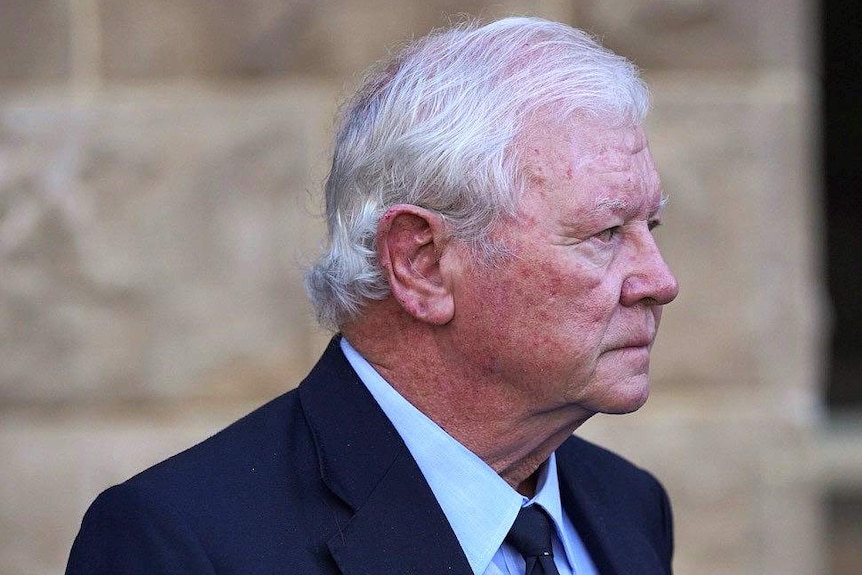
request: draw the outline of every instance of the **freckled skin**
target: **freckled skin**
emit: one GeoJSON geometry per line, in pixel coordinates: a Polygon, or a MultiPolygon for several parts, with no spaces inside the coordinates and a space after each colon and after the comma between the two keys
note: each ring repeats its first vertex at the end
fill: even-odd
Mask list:
{"type": "Polygon", "coordinates": [[[658,180],[641,128],[620,130],[580,130],[564,141],[546,137],[541,129],[530,136],[534,153],[530,159],[530,171],[543,177],[533,179],[515,221],[505,223],[497,236],[511,249],[513,257],[458,284],[451,345],[462,351],[465,363],[474,358],[487,370],[492,364],[502,385],[506,385],[537,413],[576,406],[587,412],[631,412],[642,405],[648,394],[649,349],[659,323],[661,306],[673,300],[678,290],[676,280],[662,260],[648,227],[662,198],[658,180]],[[587,224],[579,214],[590,210],[598,199],[619,201],[627,206],[623,213],[600,212],[587,224]],[[619,225],[619,233],[610,243],[596,239],[595,234],[619,225]]]}
{"type": "Polygon", "coordinates": [[[509,483],[528,495],[535,470],[576,428],[595,413],[624,413],[638,409],[648,397],[649,352],[661,317],[661,306],[675,299],[678,289],[676,280],[661,257],[650,230],[660,217],[661,189],[642,128],[610,129],[597,123],[563,131],[556,125],[539,123],[518,142],[529,151],[525,161],[529,182],[516,217],[499,224],[493,235],[511,255],[491,265],[480,265],[466,247],[451,239],[441,219],[414,206],[392,208],[378,227],[378,253],[393,294],[383,302],[370,302],[361,318],[342,329],[347,338],[403,396],[495,469],[509,483]]]}

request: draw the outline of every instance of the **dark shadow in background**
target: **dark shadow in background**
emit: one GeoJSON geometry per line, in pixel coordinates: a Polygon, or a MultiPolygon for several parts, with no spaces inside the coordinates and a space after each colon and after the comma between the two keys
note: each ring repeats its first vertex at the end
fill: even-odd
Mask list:
{"type": "Polygon", "coordinates": [[[831,412],[862,411],[862,175],[862,61],[862,3],[858,0],[823,0],[823,87],[823,118],[828,289],[834,311],[834,322],[829,349],[827,384],[827,406],[831,412]]]}
{"type": "MultiPolygon", "coordinates": [[[[862,3],[858,0],[822,0],[822,41],[823,147],[824,153],[828,290],[834,312],[834,321],[829,348],[826,396],[827,406],[831,414],[862,414],[862,3]]],[[[862,489],[831,489],[824,494],[827,529],[825,535],[829,575],[862,574],[862,489]]]]}

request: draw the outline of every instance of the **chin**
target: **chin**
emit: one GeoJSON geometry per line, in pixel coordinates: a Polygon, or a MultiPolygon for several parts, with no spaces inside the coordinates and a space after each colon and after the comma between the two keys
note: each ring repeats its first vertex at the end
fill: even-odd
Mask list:
{"type": "Polygon", "coordinates": [[[624,405],[622,405],[617,409],[607,411],[606,413],[611,414],[627,414],[636,411],[642,407],[647,401],[648,397],[648,393],[643,395],[643,396],[624,405]]]}
{"type": "Polygon", "coordinates": [[[647,401],[650,391],[649,381],[647,376],[644,374],[619,383],[615,386],[604,405],[598,411],[609,414],[625,414],[634,412],[643,406],[647,401]]]}

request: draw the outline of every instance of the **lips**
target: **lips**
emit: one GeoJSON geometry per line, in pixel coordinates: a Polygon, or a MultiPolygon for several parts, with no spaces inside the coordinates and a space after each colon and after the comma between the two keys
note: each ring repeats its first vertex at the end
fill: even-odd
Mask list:
{"type": "Polygon", "coordinates": [[[609,348],[609,350],[614,350],[632,348],[639,348],[648,347],[652,344],[654,340],[654,336],[642,336],[627,341],[618,345],[614,345],[609,348]]]}

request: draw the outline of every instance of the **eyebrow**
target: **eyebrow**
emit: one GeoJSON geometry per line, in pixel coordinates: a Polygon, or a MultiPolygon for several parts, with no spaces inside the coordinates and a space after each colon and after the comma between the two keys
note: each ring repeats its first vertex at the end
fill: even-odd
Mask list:
{"type": "Polygon", "coordinates": [[[594,210],[609,209],[612,211],[618,211],[625,210],[629,204],[620,198],[612,198],[604,197],[596,200],[593,207],[594,210]]]}
{"type": "MultiPolygon", "coordinates": [[[[623,213],[624,214],[632,211],[631,203],[619,198],[601,197],[596,200],[588,211],[588,217],[601,214],[609,211],[615,214],[623,213]]],[[[649,212],[648,217],[652,218],[664,209],[669,201],[669,197],[662,193],[659,203],[649,212]]]]}
{"type": "Polygon", "coordinates": [[[596,199],[589,211],[589,215],[594,215],[609,211],[615,213],[625,212],[629,210],[629,203],[621,199],[617,198],[603,197],[596,199]]]}

